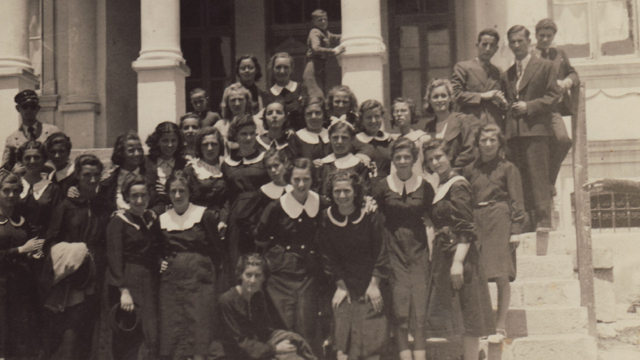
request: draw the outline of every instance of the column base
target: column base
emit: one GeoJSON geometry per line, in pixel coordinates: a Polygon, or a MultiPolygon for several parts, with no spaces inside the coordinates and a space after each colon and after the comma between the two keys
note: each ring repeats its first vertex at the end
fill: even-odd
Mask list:
{"type": "Polygon", "coordinates": [[[153,60],[139,59],[131,65],[138,75],[137,96],[138,104],[138,114],[137,131],[143,143],[154,130],[157,124],[166,121],[175,121],[186,112],[185,78],[190,75],[190,70],[184,61],[172,59],[159,59],[153,60]]]}
{"type": "Polygon", "coordinates": [[[20,116],[15,107],[14,97],[19,92],[26,89],[35,89],[39,81],[39,77],[33,74],[31,71],[24,68],[0,68],[0,128],[4,130],[4,135],[0,137],[0,149],[4,149],[4,145],[6,136],[18,128],[21,121],[20,116]]]}

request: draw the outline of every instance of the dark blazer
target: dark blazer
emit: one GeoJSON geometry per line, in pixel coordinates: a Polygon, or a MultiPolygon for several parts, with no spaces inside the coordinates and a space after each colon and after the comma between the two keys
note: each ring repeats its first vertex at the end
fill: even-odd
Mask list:
{"type": "MultiPolygon", "coordinates": [[[[443,139],[450,145],[451,164],[454,170],[460,170],[469,164],[474,162],[477,156],[474,143],[475,141],[474,134],[471,130],[472,126],[470,116],[458,112],[454,112],[450,115],[448,124],[443,139]]],[[[430,135],[433,140],[436,136],[436,119],[434,117],[426,123],[424,131],[430,135]]]]}
{"type": "Polygon", "coordinates": [[[453,95],[460,112],[466,114],[475,116],[483,125],[487,123],[493,123],[499,125],[504,131],[504,112],[492,101],[481,101],[481,93],[493,90],[502,90],[500,78],[501,70],[491,63],[489,74],[487,74],[479,61],[474,59],[457,63],[454,67],[452,79],[453,95]]]}
{"type": "Polygon", "coordinates": [[[557,77],[551,61],[532,56],[524,72],[519,88],[516,88],[517,80],[517,72],[515,63],[502,75],[502,86],[508,103],[512,104],[518,101],[526,101],[527,113],[523,116],[516,116],[511,109],[506,114],[506,126],[505,135],[509,138],[525,136],[550,136],[554,135],[551,125],[552,114],[559,100],[559,90],[557,84],[557,77]]]}
{"type": "Polygon", "coordinates": [[[569,93],[563,95],[558,105],[557,109],[562,116],[569,116],[576,113],[578,104],[578,97],[577,97],[580,80],[578,74],[571,64],[568,57],[564,51],[556,48],[548,48],[548,60],[552,61],[558,80],[563,80],[569,77],[572,81],[573,85],[569,93]]]}

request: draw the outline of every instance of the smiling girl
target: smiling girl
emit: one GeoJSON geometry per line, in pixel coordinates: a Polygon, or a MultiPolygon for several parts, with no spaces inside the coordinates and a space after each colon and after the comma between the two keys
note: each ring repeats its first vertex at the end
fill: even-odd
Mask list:
{"type": "Polygon", "coordinates": [[[294,69],[294,61],[292,56],[285,52],[279,52],[272,56],[268,66],[272,87],[268,90],[265,99],[266,103],[271,103],[278,100],[285,104],[285,111],[291,123],[292,128],[297,131],[305,127],[303,112],[303,105],[308,97],[308,91],[305,84],[291,80],[291,76],[294,69]]]}

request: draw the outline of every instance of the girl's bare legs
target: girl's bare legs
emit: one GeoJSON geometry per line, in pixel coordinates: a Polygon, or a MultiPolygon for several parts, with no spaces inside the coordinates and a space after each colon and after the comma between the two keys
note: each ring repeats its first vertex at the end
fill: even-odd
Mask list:
{"type": "Polygon", "coordinates": [[[510,284],[508,276],[504,276],[496,279],[496,283],[498,292],[498,304],[496,324],[496,329],[506,330],[506,320],[510,302],[511,293],[510,284]]]}

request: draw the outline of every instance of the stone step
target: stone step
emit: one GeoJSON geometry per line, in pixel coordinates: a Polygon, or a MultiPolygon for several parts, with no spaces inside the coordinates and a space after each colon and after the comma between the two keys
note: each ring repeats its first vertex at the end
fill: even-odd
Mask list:
{"type": "Polygon", "coordinates": [[[571,233],[559,232],[554,231],[547,233],[541,233],[541,237],[534,233],[526,233],[516,236],[520,243],[516,251],[518,257],[526,255],[564,255],[570,254],[572,249],[575,249],[575,234],[571,233]],[[540,250],[540,254],[538,252],[540,250]]]}
{"type": "Polygon", "coordinates": [[[588,320],[587,309],[584,307],[539,306],[541,307],[529,308],[525,309],[521,308],[512,308],[508,310],[506,329],[509,338],[514,339],[522,337],[537,335],[564,334],[588,334],[588,327],[587,329],[588,320]]]}
{"type": "Polygon", "coordinates": [[[516,281],[544,278],[569,279],[572,278],[574,273],[572,259],[571,255],[555,255],[539,256],[525,255],[517,258],[517,274],[516,281]]]}
{"type": "Polygon", "coordinates": [[[510,345],[506,342],[503,344],[502,349],[498,346],[484,344],[488,350],[488,359],[515,360],[597,360],[597,348],[596,339],[586,334],[569,334],[565,335],[537,335],[515,339],[510,345]],[[497,357],[495,353],[502,351],[501,357],[497,357]]]}
{"type": "MultiPolygon", "coordinates": [[[[518,281],[511,283],[511,307],[516,308],[527,308],[548,305],[553,305],[565,307],[580,307],[580,292],[579,281],[572,279],[549,279],[539,280],[535,280],[528,280],[518,281]]],[[[489,283],[489,288],[493,306],[497,308],[497,289],[494,283],[489,283]]]]}

